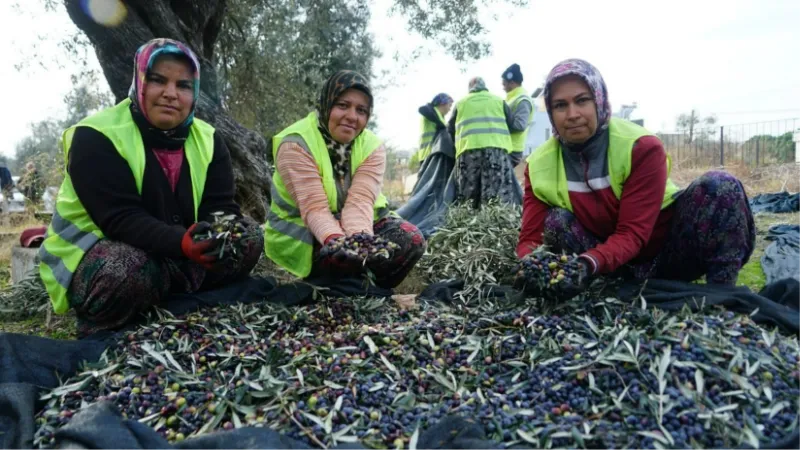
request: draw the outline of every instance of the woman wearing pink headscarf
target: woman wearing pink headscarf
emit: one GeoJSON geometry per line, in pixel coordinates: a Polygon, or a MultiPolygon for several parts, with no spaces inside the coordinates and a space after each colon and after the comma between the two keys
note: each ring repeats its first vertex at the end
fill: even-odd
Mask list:
{"type": "Polygon", "coordinates": [[[77,312],[80,335],[122,326],[147,309],[166,300],[171,293],[187,293],[216,287],[249,273],[258,260],[264,243],[258,225],[242,215],[234,199],[235,187],[230,155],[222,138],[211,125],[194,117],[199,97],[200,64],[195,54],[183,43],[166,39],[155,39],[141,46],[135,55],[133,80],[129,97],[116,105],[86,118],[63,133],[62,144],[67,161],[65,179],[60,190],[53,219],[40,252],[40,271],[56,313],[63,313],[72,307],[77,312]],[[198,235],[209,236],[210,223],[217,212],[232,216],[245,227],[250,238],[242,252],[221,259],[218,239],[197,240],[198,235]]]}
{"type": "Polygon", "coordinates": [[[720,171],[709,171],[682,190],[669,179],[670,160],[658,138],[643,128],[625,120],[612,117],[606,85],[598,70],[586,61],[571,58],[556,65],[548,76],[543,95],[554,133],[551,139],[533,152],[528,159],[522,225],[517,250],[518,257],[524,258],[543,243],[557,251],[576,254],[580,269],[579,281],[556,284],[566,298],[585,290],[592,277],[603,274],[620,273],[642,279],[650,277],[689,281],[705,276],[708,283],[734,285],[739,271],[752,254],[755,236],[754,221],[743,186],[733,175],[720,171]]]}

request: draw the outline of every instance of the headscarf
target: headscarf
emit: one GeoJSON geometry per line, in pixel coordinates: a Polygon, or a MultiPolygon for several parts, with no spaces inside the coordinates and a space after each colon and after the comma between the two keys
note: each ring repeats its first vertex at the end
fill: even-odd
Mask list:
{"type": "Polygon", "coordinates": [[[435,107],[438,106],[453,103],[454,99],[447,94],[445,93],[440,93],[434,97],[430,104],[435,107]]]}
{"type": "Polygon", "coordinates": [[[469,92],[471,93],[488,90],[486,87],[485,81],[480,77],[473,77],[469,82],[469,92]]]}
{"type": "Polygon", "coordinates": [[[357,72],[348,70],[342,70],[332,75],[323,85],[317,105],[318,119],[318,127],[327,146],[334,170],[340,177],[346,176],[349,172],[350,153],[351,143],[343,144],[336,141],[332,136],[328,127],[330,112],[338,98],[347,90],[351,88],[356,89],[367,95],[369,102],[369,115],[373,108],[373,96],[366,77],[357,72]]]}
{"type": "Polygon", "coordinates": [[[197,101],[199,97],[200,81],[200,66],[197,56],[183,43],[171,39],[159,38],[143,44],[137,51],[134,58],[134,67],[133,80],[129,92],[129,97],[132,103],[131,108],[132,115],[139,125],[151,138],[155,139],[157,145],[168,147],[182,146],[188,136],[190,127],[193,122],[197,101]],[[156,127],[149,121],[145,107],[144,96],[148,73],[152,68],[158,57],[163,55],[176,55],[185,57],[189,60],[193,74],[193,102],[189,114],[184,122],[172,130],[163,130],[156,127]]]}
{"type": "Polygon", "coordinates": [[[557,64],[550,72],[547,77],[543,93],[548,114],[552,127],[552,134],[564,143],[558,133],[552,118],[551,99],[553,82],[567,75],[577,75],[587,84],[595,102],[597,113],[597,121],[598,125],[594,136],[596,136],[607,130],[611,115],[611,107],[608,98],[607,87],[599,71],[592,65],[586,61],[579,59],[568,59],[557,64]]]}

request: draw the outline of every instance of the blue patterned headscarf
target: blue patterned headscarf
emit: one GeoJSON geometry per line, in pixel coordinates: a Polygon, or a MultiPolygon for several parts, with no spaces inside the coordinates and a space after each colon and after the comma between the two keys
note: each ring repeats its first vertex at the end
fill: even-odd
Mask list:
{"type": "Polygon", "coordinates": [[[187,59],[190,63],[193,75],[193,102],[189,114],[183,123],[172,130],[161,130],[151,126],[151,131],[156,134],[161,134],[163,138],[170,140],[185,140],[194,118],[196,106],[200,91],[200,64],[196,55],[188,46],[178,41],[164,38],[156,38],[140,46],[134,57],[133,78],[129,92],[129,96],[132,102],[133,110],[149,121],[144,102],[144,93],[147,80],[147,75],[159,57],[163,55],[176,55],[187,59]]]}
{"type": "Polygon", "coordinates": [[[440,93],[434,97],[430,104],[435,107],[436,106],[438,106],[453,103],[454,99],[447,94],[445,93],[440,93]]]}
{"type": "Polygon", "coordinates": [[[607,129],[611,115],[611,107],[608,98],[608,94],[606,85],[599,71],[592,65],[586,61],[579,59],[568,59],[557,64],[550,72],[547,77],[543,93],[548,114],[553,130],[553,135],[560,138],[552,119],[551,99],[553,83],[563,77],[570,75],[575,75],[580,77],[587,85],[592,95],[596,105],[598,126],[596,132],[598,134],[607,129]]]}

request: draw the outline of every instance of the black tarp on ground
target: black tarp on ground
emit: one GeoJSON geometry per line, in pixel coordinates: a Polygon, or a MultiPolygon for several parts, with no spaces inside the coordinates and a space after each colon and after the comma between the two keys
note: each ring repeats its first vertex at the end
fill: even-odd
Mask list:
{"type": "Polygon", "coordinates": [[[800,211],[800,193],[791,194],[785,191],[784,192],[760,194],[750,200],[751,209],[753,213],[763,212],[778,213],[787,213],[800,211]]]}
{"type": "Polygon", "coordinates": [[[792,279],[786,279],[767,286],[757,294],[744,286],[730,287],[665,280],[651,279],[643,284],[630,282],[621,287],[619,291],[619,299],[634,300],[641,293],[648,305],[667,311],[676,311],[688,305],[695,311],[703,305],[717,305],[738,313],[749,314],[758,311],[752,318],[755,322],[770,326],[779,326],[785,333],[794,334],[800,333],[800,314],[796,305],[799,281],[792,279]]]}
{"type": "Polygon", "coordinates": [[[456,188],[454,176],[455,154],[455,149],[450,136],[445,129],[440,129],[434,137],[431,154],[423,162],[419,172],[417,180],[407,203],[396,211],[401,217],[417,226],[427,239],[442,224],[449,206],[456,198],[456,188]]]}
{"type": "Polygon", "coordinates": [[[419,178],[408,201],[396,211],[401,217],[417,226],[426,238],[430,237],[443,223],[449,206],[456,200],[456,186],[454,176],[454,160],[444,154],[438,153],[428,156],[425,160],[419,173],[419,178]]]}
{"type": "Polygon", "coordinates": [[[770,228],[765,239],[772,242],[765,250],[765,252],[761,259],[761,265],[766,277],[766,283],[770,284],[778,280],[786,278],[792,278],[800,280],[800,225],[785,225],[775,225],[770,228]]]}
{"type": "MultiPolygon", "coordinates": [[[[119,448],[142,449],[158,448],[201,449],[306,449],[307,445],[267,428],[246,427],[230,431],[222,431],[196,437],[172,445],[147,425],[123,418],[115,406],[108,402],[100,402],[81,411],[64,427],[56,433],[56,439],[63,445],[72,448],[119,448]]],[[[478,426],[470,420],[455,416],[445,418],[433,427],[420,434],[417,447],[435,449],[453,448],[468,449],[503,448],[495,442],[486,439],[482,426],[478,426]]],[[[356,443],[338,445],[333,449],[360,449],[367,448],[356,443]]]]}

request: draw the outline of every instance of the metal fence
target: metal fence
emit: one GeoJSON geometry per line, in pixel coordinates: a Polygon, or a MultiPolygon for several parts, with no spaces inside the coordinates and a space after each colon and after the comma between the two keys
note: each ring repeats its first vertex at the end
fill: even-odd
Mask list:
{"type": "Polygon", "coordinates": [[[657,133],[673,162],[681,167],[704,167],[742,164],[751,167],[794,162],[796,149],[793,135],[800,125],[800,119],[786,119],[774,121],[735,125],[729,125],[706,128],[698,128],[670,133],[657,133]]]}

